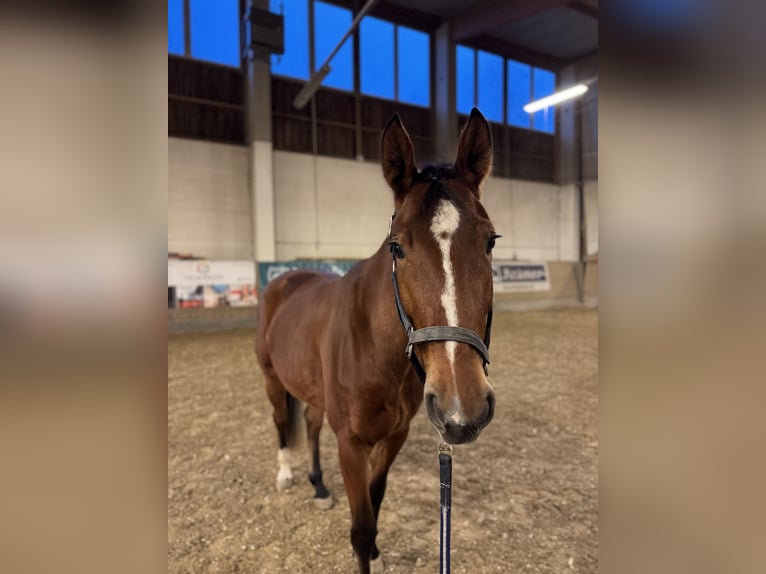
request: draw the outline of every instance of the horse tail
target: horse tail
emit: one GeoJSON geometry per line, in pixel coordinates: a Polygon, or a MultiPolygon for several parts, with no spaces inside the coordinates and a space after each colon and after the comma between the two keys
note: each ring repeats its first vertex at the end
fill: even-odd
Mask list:
{"type": "Polygon", "coordinates": [[[288,426],[286,436],[287,447],[292,450],[305,446],[306,438],[306,425],[304,415],[305,406],[302,401],[291,394],[287,391],[286,397],[288,416],[288,426]]]}

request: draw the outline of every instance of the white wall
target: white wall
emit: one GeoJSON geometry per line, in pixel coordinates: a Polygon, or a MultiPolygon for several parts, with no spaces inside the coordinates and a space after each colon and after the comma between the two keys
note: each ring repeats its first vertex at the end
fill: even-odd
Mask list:
{"type": "MultiPolygon", "coordinates": [[[[275,151],[273,164],[276,259],[281,260],[300,258],[363,258],[373,253],[385,239],[393,203],[392,193],[384,181],[379,164],[280,151],[275,151]]],[[[248,149],[243,147],[169,138],[169,184],[168,241],[170,250],[186,252],[213,259],[249,259],[253,258],[251,212],[248,170],[248,149]]],[[[502,238],[495,249],[497,258],[538,259],[552,261],[573,261],[577,259],[578,239],[577,195],[575,187],[489,177],[483,188],[483,201],[502,238]]]]}
{"type": "Polygon", "coordinates": [[[531,259],[553,261],[577,261],[578,247],[578,229],[576,187],[490,177],[483,187],[483,202],[495,225],[496,231],[504,237],[496,243],[495,256],[499,259],[531,259]]]}
{"type": "Polygon", "coordinates": [[[252,259],[252,246],[251,202],[249,188],[248,147],[177,138],[168,138],[168,250],[191,254],[210,259],[252,259]]]}
{"type": "Polygon", "coordinates": [[[382,176],[380,166],[374,163],[276,151],[274,155],[277,259],[291,259],[299,257],[348,258],[354,259],[370,256],[386,238],[389,217],[393,211],[393,196],[382,176]]]}
{"type": "MultiPolygon", "coordinates": [[[[299,257],[356,258],[366,257],[375,251],[385,239],[389,217],[393,210],[392,192],[384,182],[379,164],[277,151],[274,154],[277,254],[279,260],[299,257]]],[[[576,187],[494,178],[489,178],[483,188],[485,206],[503,239],[498,241],[495,254],[499,258],[558,260],[576,260],[578,241],[576,187]]]]}

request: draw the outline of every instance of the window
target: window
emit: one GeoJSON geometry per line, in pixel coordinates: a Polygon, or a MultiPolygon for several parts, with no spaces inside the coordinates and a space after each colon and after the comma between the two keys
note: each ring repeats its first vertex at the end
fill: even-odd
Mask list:
{"type": "Polygon", "coordinates": [[[240,67],[239,12],[239,0],[190,0],[190,21],[191,57],[232,66],[240,67]]]}
{"type": "Polygon", "coordinates": [[[532,116],[523,110],[523,106],[531,101],[555,93],[556,73],[511,60],[504,60],[501,56],[459,45],[456,48],[456,111],[461,114],[468,114],[474,105],[478,106],[488,120],[501,123],[505,120],[508,125],[550,133],[555,133],[555,108],[550,108],[536,113],[532,116]],[[503,101],[503,65],[506,65],[506,100],[503,101]]]}
{"type": "Polygon", "coordinates": [[[398,59],[398,90],[397,99],[402,102],[428,107],[430,103],[430,38],[428,34],[402,26],[397,25],[398,59]]]}
{"type": "Polygon", "coordinates": [[[168,0],[168,52],[177,55],[185,55],[185,37],[184,10],[183,6],[184,0],[168,0]]]}
{"type": "Polygon", "coordinates": [[[395,42],[394,24],[372,17],[364,17],[360,25],[360,86],[362,93],[383,98],[395,99],[394,40],[395,42]]]}
{"type": "Polygon", "coordinates": [[[502,123],[504,110],[503,95],[503,57],[458,45],[456,49],[456,86],[457,112],[464,114],[468,114],[474,106],[478,106],[488,120],[502,123]]]}
{"type": "Polygon", "coordinates": [[[508,96],[507,109],[507,123],[513,126],[525,128],[530,128],[530,115],[524,111],[523,106],[530,102],[530,89],[532,78],[531,72],[532,68],[528,65],[511,60],[507,61],[507,92],[508,96]]]}
{"type": "Polygon", "coordinates": [[[456,89],[457,111],[463,114],[469,114],[475,103],[475,50],[458,45],[456,49],[456,89]]]}
{"type": "Polygon", "coordinates": [[[360,87],[362,93],[374,96],[427,107],[430,105],[430,39],[429,34],[372,17],[364,17],[360,26],[360,87]]]}
{"type": "MultiPolygon", "coordinates": [[[[352,20],[351,11],[328,3],[316,1],[314,7],[315,63],[317,69],[321,66],[345,33],[350,27],[352,20]]],[[[348,37],[330,64],[332,70],[328,76],[324,79],[323,84],[327,86],[347,90],[354,90],[353,46],[352,37],[348,37]]]]}
{"type": "MultiPolygon", "coordinates": [[[[533,99],[536,100],[549,95],[555,92],[555,73],[535,67],[533,79],[533,99]]],[[[533,120],[532,125],[533,129],[550,133],[555,133],[555,107],[549,107],[533,114],[533,120]]]]}
{"type": "Polygon", "coordinates": [[[309,31],[308,0],[270,0],[270,11],[274,13],[281,13],[284,18],[284,53],[280,55],[272,54],[271,59],[271,72],[276,74],[305,80],[309,79],[309,31]]]}
{"type": "Polygon", "coordinates": [[[503,123],[503,57],[482,51],[478,51],[478,95],[478,106],[488,120],[503,123]]]}

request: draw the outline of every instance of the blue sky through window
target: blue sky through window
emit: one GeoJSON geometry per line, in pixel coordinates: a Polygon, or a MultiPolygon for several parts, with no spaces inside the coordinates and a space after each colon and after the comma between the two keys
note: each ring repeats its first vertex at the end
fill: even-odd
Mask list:
{"type": "Polygon", "coordinates": [[[179,55],[184,55],[185,51],[184,19],[183,0],[168,0],[168,53],[179,55]]]}
{"type": "Polygon", "coordinates": [[[397,29],[398,39],[398,99],[403,102],[427,107],[430,106],[430,38],[428,34],[399,25],[397,29]]]}
{"type": "Polygon", "coordinates": [[[503,123],[503,57],[479,50],[478,55],[478,106],[487,119],[499,123],[503,123]]]}
{"type": "Polygon", "coordinates": [[[271,69],[272,73],[305,80],[309,79],[309,33],[308,0],[270,0],[270,11],[274,13],[281,13],[284,17],[284,37],[285,49],[282,55],[272,54],[271,59],[271,69]]]}
{"type": "MultiPolygon", "coordinates": [[[[352,21],[351,11],[334,5],[316,1],[314,7],[315,24],[314,22],[316,68],[319,68],[350,26],[352,21]]],[[[339,51],[330,62],[331,72],[325,79],[322,85],[347,90],[353,90],[354,86],[353,75],[353,37],[349,37],[344,43],[339,51]]]]}
{"type": "MultiPolygon", "coordinates": [[[[502,122],[504,116],[509,125],[555,134],[555,108],[540,111],[531,116],[523,111],[524,104],[556,92],[556,73],[507,59],[507,100],[503,102],[503,60],[501,56],[458,45],[456,49],[456,105],[458,113],[467,114],[476,104],[490,121],[502,122]]],[[[360,85],[362,93],[426,107],[430,106],[430,36],[426,33],[371,17],[364,17],[360,27],[360,85]]],[[[315,66],[319,67],[352,23],[351,10],[318,0],[270,0],[270,10],[285,17],[285,54],[271,57],[272,73],[305,80],[309,78],[309,2],[314,1],[315,66]]],[[[191,57],[236,67],[240,65],[239,26],[239,0],[189,0],[189,9],[191,57]]],[[[332,71],[324,81],[323,85],[350,91],[354,88],[353,38],[348,38],[331,62],[332,71]]],[[[184,0],[168,0],[168,53],[180,55],[185,54],[184,0]]]]}
{"type": "MultiPolygon", "coordinates": [[[[555,92],[555,73],[538,68],[534,68],[534,73],[533,90],[534,88],[533,99],[536,100],[549,95],[555,92]]],[[[550,107],[533,114],[533,129],[550,133],[555,133],[555,107],[550,107]]]]}
{"type": "Polygon", "coordinates": [[[456,49],[456,103],[458,112],[464,114],[470,113],[471,109],[475,104],[475,64],[474,55],[475,51],[473,49],[458,45],[456,49]]]}
{"type": "Polygon", "coordinates": [[[391,99],[395,99],[394,62],[394,24],[375,18],[367,16],[360,23],[360,86],[362,93],[378,97],[391,99]]]}
{"type": "Polygon", "coordinates": [[[507,90],[508,94],[507,123],[513,126],[525,128],[530,128],[531,123],[529,114],[523,110],[523,106],[531,101],[531,66],[511,60],[507,61],[507,79],[508,85],[507,90]]]}
{"type": "Polygon", "coordinates": [[[239,12],[239,0],[190,0],[191,57],[237,67],[240,67],[239,12]]]}

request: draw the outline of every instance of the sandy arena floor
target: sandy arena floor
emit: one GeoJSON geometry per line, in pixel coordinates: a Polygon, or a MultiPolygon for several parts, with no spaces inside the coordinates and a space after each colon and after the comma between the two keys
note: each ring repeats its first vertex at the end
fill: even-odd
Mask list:
{"type": "MultiPolygon", "coordinates": [[[[598,560],[597,310],[568,310],[495,314],[489,377],[497,395],[496,417],[475,444],[454,448],[451,570],[455,573],[596,573],[598,560]]],[[[254,331],[235,331],[216,333],[172,335],[168,343],[168,573],[353,573],[357,568],[349,540],[350,517],[332,431],[326,423],[322,433],[322,459],[325,481],[337,503],[328,512],[315,508],[307,475],[307,457],[301,452],[292,456],[296,485],[286,493],[275,492],[277,442],[270,409],[253,349],[254,331]]],[[[392,467],[380,518],[378,541],[388,573],[438,572],[439,485],[436,436],[422,408],[412,423],[409,439],[392,467]]]]}

